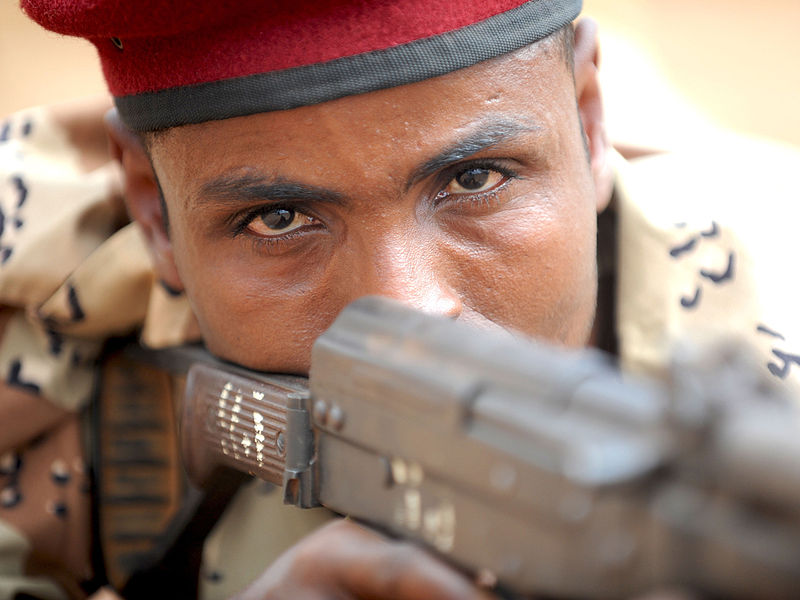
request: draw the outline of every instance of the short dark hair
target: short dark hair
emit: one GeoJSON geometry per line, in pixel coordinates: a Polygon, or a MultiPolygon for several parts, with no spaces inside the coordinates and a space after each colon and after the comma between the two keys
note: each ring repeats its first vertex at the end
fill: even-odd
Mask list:
{"type": "Polygon", "coordinates": [[[574,67],[574,29],[572,24],[567,24],[553,34],[551,35],[556,41],[563,59],[571,71],[574,67]]]}

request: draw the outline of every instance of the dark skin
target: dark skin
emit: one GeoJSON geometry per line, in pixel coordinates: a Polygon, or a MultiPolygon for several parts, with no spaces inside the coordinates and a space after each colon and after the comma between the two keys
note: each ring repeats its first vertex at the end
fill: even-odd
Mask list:
{"type": "MultiPolygon", "coordinates": [[[[516,331],[575,348],[589,344],[596,302],[595,215],[607,205],[611,187],[596,70],[597,50],[594,24],[585,21],[576,28],[574,75],[555,45],[549,41],[435,79],[302,108],[176,128],[152,139],[148,156],[139,141],[112,117],[109,128],[115,150],[125,169],[130,214],[143,226],[160,277],[169,287],[186,291],[211,352],[254,369],[307,373],[312,344],[348,302],[370,293],[392,297],[424,310],[485,327],[516,331]],[[156,177],[163,191],[169,218],[169,233],[164,224],[156,177]]],[[[295,545],[242,594],[242,598],[481,598],[487,595],[459,573],[412,545],[388,540],[345,520],[326,527],[295,545]]]]}

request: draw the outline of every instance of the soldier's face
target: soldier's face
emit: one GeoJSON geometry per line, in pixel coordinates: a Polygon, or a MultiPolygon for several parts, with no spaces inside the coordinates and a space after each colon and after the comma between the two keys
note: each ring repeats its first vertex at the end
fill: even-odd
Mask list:
{"type": "Polygon", "coordinates": [[[512,329],[568,345],[585,344],[593,321],[596,291],[595,243],[596,193],[580,123],[571,74],[559,53],[530,50],[427,81],[303,108],[176,128],[155,141],[150,153],[168,206],[171,241],[177,272],[198,317],[205,340],[214,354],[257,369],[306,372],[313,342],[347,303],[368,293],[392,297],[430,312],[445,314],[472,323],[512,329]]]}

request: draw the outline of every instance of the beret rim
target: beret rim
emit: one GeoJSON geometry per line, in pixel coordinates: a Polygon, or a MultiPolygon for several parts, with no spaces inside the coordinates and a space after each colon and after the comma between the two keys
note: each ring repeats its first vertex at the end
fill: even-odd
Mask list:
{"type": "Polygon", "coordinates": [[[532,0],[515,8],[460,29],[388,48],[294,68],[115,97],[115,103],[122,120],[132,129],[139,132],[163,130],[172,127],[230,118],[315,104],[343,97],[402,85],[442,75],[518,49],[544,38],[574,20],[580,12],[583,0],[532,0]]]}

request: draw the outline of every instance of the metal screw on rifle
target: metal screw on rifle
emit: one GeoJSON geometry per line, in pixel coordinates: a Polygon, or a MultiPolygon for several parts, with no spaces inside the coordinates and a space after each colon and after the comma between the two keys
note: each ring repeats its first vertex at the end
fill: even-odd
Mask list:
{"type": "Polygon", "coordinates": [[[284,455],[286,450],[285,439],[283,432],[280,432],[277,437],[276,442],[277,449],[280,455],[284,455]]]}
{"type": "Polygon", "coordinates": [[[341,430],[343,428],[345,420],[345,415],[342,409],[338,405],[334,405],[331,409],[328,416],[329,426],[333,429],[337,431],[341,430]]]}
{"type": "Polygon", "coordinates": [[[328,413],[328,408],[326,403],[322,400],[316,400],[313,406],[312,412],[314,420],[321,425],[326,425],[328,413]]]}

